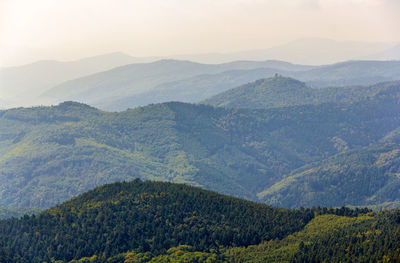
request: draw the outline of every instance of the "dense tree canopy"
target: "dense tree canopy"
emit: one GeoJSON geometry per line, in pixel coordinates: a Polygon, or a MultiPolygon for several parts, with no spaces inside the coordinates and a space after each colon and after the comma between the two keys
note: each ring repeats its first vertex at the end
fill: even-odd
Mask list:
{"type": "Polygon", "coordinates": [[[398,258],[400,246],[400,210],[375,213],[367,209],[357,209],[353,210],[344,207],[335,209],[319,208],[292,210],[281,209],[230,197],[186,185],[158,182],[143,182],[137,179],[129,183],[114,183],[97,188],[60,205],[33,216],[25,216],[20,219],[11,219],[0,221],[0,263],[15,262],[111,262],[115,263],[142,262],[334,262],[384,262],[398,258]]]}

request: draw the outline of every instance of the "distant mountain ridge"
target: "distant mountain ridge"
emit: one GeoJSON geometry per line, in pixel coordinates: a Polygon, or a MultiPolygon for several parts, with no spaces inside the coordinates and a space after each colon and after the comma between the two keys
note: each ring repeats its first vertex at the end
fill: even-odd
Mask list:
{"type": "Polygon", "coordinates": [[[364,57],[364,59],[375,60],[400,60],[400,44],[397,45],[384,51],[376,53],[377,54],[372,54],[368,56],[364,57]]]}
{"type": "Polygon", "coordinates": [[[49,105],[69,100],[79,101],[105,110],[118,111],[139,106],[170,101],[178,101],[196,103],[226,90],[258,79],[271,77],[276,73],[297,79],[314,88],[333,86],[366,85],[386,81],[400,80],[400,61],[351,61],[323,66],[307,66],[272,60],[262,61],[238,61],[220,64],[205,64],[175,60],[163,60],[147,63],[133,63],[139,60],[119,53],[102,56],[73,62],[62,62],[46,61],[15,68],[7,68],[0,70],[0,97],[7,103],[2,103],[4,108],[28,105],[49,105]]]}
{"type": "Polygon", "coordinates": [[[134,96],[149,91],[154,90],[158,85],[204,74],[217,74],[226,71],[242,69],[246,70],[273,66],[282,69],[289,69],[295,72],[312,68],[308,66],[294,65],[286,62],[274,61],[255,62],[247,61],[242,61],[220,64],[201,64],[188,61],[168,60],[161,60],[150,63],[132,64],[99,73],[67,82],[45,92],[43,96],[63,101],[68,100],[80,101],[91,105],[98,106],[105,103],[112,104],[113,101],[130,96],[134,96]]]}
{"type": "Polygon", "coordinates": [[[334,86],[365,85],[386,81],[400,80],[400,61],[353,61],[318,67],[310,67],[298,65],[293,65],[282,62],[269,61],[263,62],[238,62],[214,65],[201,64],[185,61],[165,60],[147,64],[137,64],[129,65],[64,83],[46,92],[43,97],[58,101],[72,100],[86,103],[105,110],[119,111],[138,106],[143,106],[153,103],[160,103],[170,101],[199,102],[228,89],[262,78],[270,77],[277,73],[286,76],[298,79],[315,88],[334,86]],[[270,68],[268,66],[276,66],[281,65],[280,69],[270,68]]]}
{"type": "Polygon", "coordinates": [[[293,74],[294,77],[306,82],[310,85],[314,87],[361,85],[375,84],[381,82],[399,80],[400,65],[400,61],[381,61],[355,60],[353,61],[348,61],[319,67],[308,71],[303,74],[293,74]]]}
{"type": "Polygon", "coordinates": [[[190,103],[197,103],[214,95],[236,86],[240,83],[246,83],[267,76],[272,76],[277,72],[286,73],[286,71],[264,68],[259,69],[243,70],[230,70],[215,74],[203,74],[180,80],[162,83],[154,87],[152,90],[143,92],[138,94],[110,100],[104,100],[96,103],[99,108],[105,109],[113,111],[118,111],[139,106],[145,106],[149,104],[160,103],[171,101],[178,101],[190,103]]]}
{"type": "Polygon", "coordinates": [[[120,52],[116,52],[108,54],[71,61],[64,62],[48,60],[40,61],[30,64],[14,67],[5,67],[0,69],[0,85],[1,83],[0,97],[7,98],[11,102],[22,104],[34,99],[48,89],[65,81],[76,78],[111,69],[118,66],[134,63],[151,61],[151,59],[146,59],[136,58],[120,52]]]}
{"type": "MultiPolygon", "coordinates": [[[[302,38],[266,49],[248,50],[233,52],[222,53],[200,54],[172,56],[171,58],[178,59],[190,60],[202,63],[222,63],[237,60],[260,60],[273,59],[286,61],[297,64],[316,65],[322,65],[357,59],[381,52],[386,52],[392,48],[394,44],[380,43],[378,42],[374,43],[351,41],[337,41],[325,38],[302,38]]],[[[395,59],[389,56],[390,61],[395,59]]]]}

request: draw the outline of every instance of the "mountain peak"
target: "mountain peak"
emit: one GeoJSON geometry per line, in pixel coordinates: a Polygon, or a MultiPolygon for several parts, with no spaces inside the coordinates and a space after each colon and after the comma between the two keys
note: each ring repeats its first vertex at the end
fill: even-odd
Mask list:
{"type": "Polygon", "coordinates": [[[293,105],[298,100],[308,98],[312,95],[312,89],[306,86],[306,84],[293,78],[285,77],[276,73],[273,77],[262,79],[256,81],[227,91],[213,97],[205,101],[208,104],[216,106],[224,106],[238,108],[269,108],[293,105]]]}
{"type": "Polygon", "coordinates": [[[74,101],[65,101],[60,103],[55,107],[61,108],[59,109],[76,108],[94,108],[86,104],[74,101]]]}
{"type": "Polygon", "coordinates": [[[286,77],[277,73],[275,73],[273,77],[268,78],[264,79],[264,82],[269,83],[281,83],[286,82],[295,83],[303,86],[307,86],[306,85],[305,83],[298,80],[290,77],[286,77]]]}
{"type": "MultiPolygon", "coordinates": [[[[253,83],[255,85],[250,85],[248,92],[251,90],[258,93],[257,95],[266,95],[270,96],[272,92],[280,94],[288,92],[298,92],[298,90],[308,89],[305,83],[295,79],[289,77],[285,77],[276,73],[273,77],[258,80],[253,83]]],[[[243,88],[248,85],[244,85],[243,88]]]]}

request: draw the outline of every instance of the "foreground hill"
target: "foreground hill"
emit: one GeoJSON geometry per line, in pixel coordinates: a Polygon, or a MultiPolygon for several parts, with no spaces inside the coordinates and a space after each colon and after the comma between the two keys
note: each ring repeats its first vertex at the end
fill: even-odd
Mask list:
{"type": "Polygon", "coordinates": [[[257,81],[223,92],[202,102],[209,105],[236,108],[263,109],[270,108],[310,104],[337,103],[344,103],[360,101],[374,96],[381,91],[395,87],[400,85],[400,82],[392,82],[382,83],[366,86],[342,87],[332,87],[317,89],[311,88],[304,83],[291,78],[280,76],[275,76],[270,78],[257,80],[257,81]]]}
{"type": "MultiPolygon", "coordinates": [[[[33,207],[47,207],[57,204],[89,189],[105,183],[138,178],[186,183],[228,194],[258,200],[257,193],[262,192],[282,180],[294,170],[313,162],[321,161],[344,151],[375,144],[400,126],[399,86],[394,85],[381,90],[366,100],[345,104],[308,105],[264,110],[214,108],[209,106],[180,103],[159,104],[118,113],[107,113],[79,103],[68,102],[52,107],[25,108],[0,111],[0,206],[33,207]]],[[[372,204],[389,201],[385,199],[376,199],[372,204]]],[[[332,206],[344,204],[340,200],[332,206]]],[[[337,185],[344,182],[331,182],[337,185]]],[[[400,198],[396,193],[395,200],[400,198]]]]}
{"type": "Polygon", "coordinates": [[[171,247],[183,244],[193,246],[195,250],[206,250],[223,246],[246,246],[277,238],[282,238],[303,228],[313,217],[312,211],[288,211],[225,196],[187,186],[167,183],[143,182],[136,180],[131,183],[118,183],[101,187],[75,198],[70,201],[32,217],[27,216],[19,220],[0,221],[0,260],[8,257],[11,262],[49,262],[51,258],[66,261],[96,254],[105,257],[135,249],[160,253],[171,247]]]}
{"type": "Polygon", "coordinates": [[[79,196],[61,205],[45,211],[37,215],[0,221],[0,262],[72,262],[111,262],[115,263],[152,262],[338,262],[377,262],[381,260],[397,260],[400,235],[399,210],[375,214],[365,209],[351,210],[346,208],[336,209],[312,209],[290,210],[276,208],[226,196],[184,185],[156,182],[145,182],[135,180],[129,183],[116,183],[100,187],[79,196]]]}

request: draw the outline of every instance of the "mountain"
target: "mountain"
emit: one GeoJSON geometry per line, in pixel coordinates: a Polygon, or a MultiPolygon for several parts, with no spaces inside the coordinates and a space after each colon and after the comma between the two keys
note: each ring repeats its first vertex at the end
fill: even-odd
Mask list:
{"type": "Polygon", "coordinates": [[[342,87],[331,87],[318,89],[314,89],[299,81],[291,78],[277,75],[267,79],[261,79],[247,84],[221,93],[202,102],[209,105],[236,108],[263,109],[278,107],[313,104],[334,103],[345,103],[363,100],[374,96],[381,91],[392,87],[399,86],[400,82],[389,82],[366,86],[342,87]]]}
{"type": "MultiPolygon", "coordinates": [[[[388,136],[399,127],[399,84],[386,86],[374,95],[356,102],[297,106],[269,109],[228,109],[174,102],[147,106],[121,112],[104,112],[83,104],[68,102],[52,107],[20,108],[0,112],[0,206],[29,207],[49,207],[104,183],[138,178],[185,183],[199,186],[226,194],[258,200],[257,194],[272,186],[296,169],[311,163],[321,161],[343,151],[371,145],[388,136]]],[[[376,200],[373,204],[386,200],[376,200]]]]}
{"type": "Polygon", "coordinates": [[[245,61],[240,61],[215,65],[209,64],[201,64],[188,61],[166,60],[162,60],[151,63],[132,64],[110,70],[74,80],[69,81],[53,88],[43,94],[42,98],[48,98],[55,99],[59,101],[71,100],[83,102],[96,106],[101,106],[106,103],[110,105],[114,104],[119,105],[115,102],[128,96],[134,96],[151,91],[157,91],[155,87],[162,84],[192,77],[204,74],[215,74],[230,70],[263,68],[273,66],[278,68],[289,69],[295,72],[312,68],[307,66],[295,65],[284,62],[274,61],[255,62],[245,61]]]}
{"type": "Polygon", "coordinates": [[[307,262],[360,262],[385,260],[390,262],[399,258],[400,211],[396,210],[378,213],[374,213],[366,209],[351,210],[347,208],[333,209],[319,208],[295,210],[281,209],[230,197],[188,186],[161,182],[145,182],[135,180],[129,183],[116,183],[102,186],[36,215],[0,221],[0,261],[5,263],[14,262],[90,262],[94,263],[107,262],[121,263],[134,262],[307,262]]]}
{"type": "MultiPolygon", "coordinates": [[[[144,60],[139,58],[135,58],[119,52],[72,61],[64,62],[47,60],[41,61],[26,65],[14,67],[6,67],[0,69],[1,97],[6,98],[10,101],[19,106],[30,102],[46,90],[68,80],[73,79],[103,71],[119,66],[127,64],[149,61],[148,59],[144,60]]],[[[38,104],[43,101],[47,100],[37,101],[38,104]]]]}
{"type": "Polygon", "coordinates": [[[299,81],[291,78],[282,77],[278,75],[274,77],[266,79],[261,79],[251,83],[224,92],[204,101],[205,104],[236,108],[268,108],[297,105],[306,104],[311,104],[313,100],[313,95],[314,89],[307,87],[305,83],[299,81]]]}
{"type": "Polygon", "coordinates": [[[400,61],[348,61],[331,65],[323,66],[313,69],[303,73],[297,73],[289,76],[292,76],[306,82],[313,87],[339,86],[360,85],[364,85],[387,81],[399,80],[398,75],[400,71],[400,61]]]}
{"type": "Polygon", "coordinates": [[[368,56],[367,56],[363,59],[374,60],[400,60],[400,44],[397,45],[381,52],[375,53],[377,54],[372,54],[368,56]]]}
{"type": "Polygon", "coordinates": [[[170,101],[199,102],[226,90],[263,78],[271,77],[278,74],[298,79],[306,83],[313,88],[332,86],[365,85],[386,81],[399,80],[400,72],[400,62],[392,61],[385,62],[379,61],[354,61],[319,67],[312,67],[297,65],[274,61],[256,62],[241,61],[215,65],[199,64],[186,61],[165,60],[144,64],[135,64],[129,65],[64,83],[50,90],[42,95],[42,99],[61,101],[70,100],[83,102],[105,110],[119,111],[139,106],[170,101]]]}
{"type": "Polygon", "coordinates": [[[387,49],[392,48],[392,44],[381,43],[377,42],[375,43],[348,41],[336,41],[331,39],[319,38],[303,38],[270,48],[264,49],[243,51],[239,52],[219,53],[184,55],[175,56],[172,58],[195,61],[202,63],[221,63],[238,60],[268,60],[272,59],[279,60],[288,61],[293,63],[309,65],[319,65],[335,63],[350,60],[356,59],[387,50],[387,49]]]}

